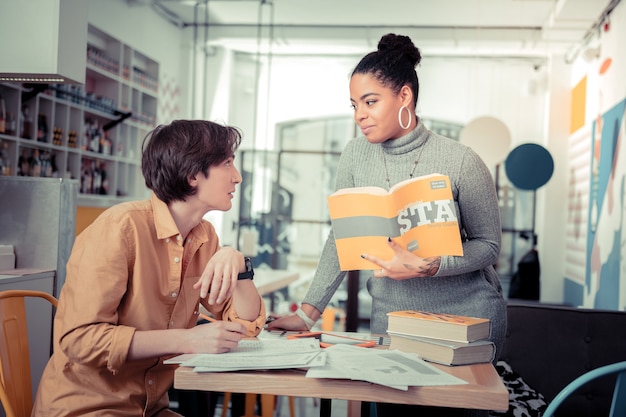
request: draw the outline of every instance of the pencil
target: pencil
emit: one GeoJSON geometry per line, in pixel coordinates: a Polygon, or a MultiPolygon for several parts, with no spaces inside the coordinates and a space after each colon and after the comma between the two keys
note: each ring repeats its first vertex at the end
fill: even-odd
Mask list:
{"type": "Polygon", "coordinates": [[[209,322],[216,322],[218,321],[214,318],[207,315],[203,313],[199,313],[199,318],[202,319],[203,319],[209,322]]]}

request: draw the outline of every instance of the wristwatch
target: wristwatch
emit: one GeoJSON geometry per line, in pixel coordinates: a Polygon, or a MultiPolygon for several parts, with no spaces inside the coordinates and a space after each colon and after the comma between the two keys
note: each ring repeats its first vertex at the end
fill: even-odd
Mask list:
{"type": "Polygon", "coordinates": [[[245,263],[246,271],[238,274],[238,280],[243,280],[248,279],[253,280],[254,275],[254,271],[251,258],[249,257],[245,257],[244,259],[245,263]]]}

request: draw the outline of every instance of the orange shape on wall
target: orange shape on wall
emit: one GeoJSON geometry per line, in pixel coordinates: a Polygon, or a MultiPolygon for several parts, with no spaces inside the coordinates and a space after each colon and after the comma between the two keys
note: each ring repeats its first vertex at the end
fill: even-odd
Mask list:
{"type": "Polygon", "coordinates": [[[612,62],[612,59],[610,58],[606,58],[601,65],[599,72],[600,75],[604,74],[608,69],[612,62]]]}
{"type": "Polygon", "coordinates": [[[570,130],[570,134],[582,127],[585,123],[586,90],[587,77],[585,75],[572,90],[571,113],[570,130]]]}

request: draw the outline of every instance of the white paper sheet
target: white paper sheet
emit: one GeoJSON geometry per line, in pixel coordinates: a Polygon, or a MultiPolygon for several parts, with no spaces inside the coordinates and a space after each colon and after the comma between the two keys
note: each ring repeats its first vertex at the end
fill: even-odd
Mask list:
{"type": "Polygon", "coordinates": [[[466,384],[467,382],[444,372],[422,360],[416,355],[394,350],[372,349],[366,349],[348,345],[335,345],[325,349],[327,356],[325,366],[310,368],[305,376],[313,378],[340,378],[366,381],[407,391],[408,386],[426,386],[466,384]]]}
{"type": "Polygon", "coordinates": [[[197,372],[219,372],[245,370],[308,368],[306,376],[310,378],[334,378],[366,381],[406,391],[409,386],[426,386],[466,384],[467,382],[449,374],[420,359],[417,355],[394,350],[366,348],[340,343],[324,349],[320,348],[319,340],[313,338],[289,339],[270,335],[253,340],[242,340],[236,349],[230,352],[221,354],[184,354],[170,359],[164,362],[192,367],[197,372]]]}
{"type": "Polygon", "coordinates": [[[193,367],[195,372],[215,372],[239,370],[268,369],[304,368],[312,366],[324,366],[326,356],[322,354],[318,340],[310,338],[291,340],[283,339],[261,340],[241,340],[236,349],[226,353],[218,354],[208,354],[180,355],[163,362],[169,364],[177,363],[183,366],[193,367]]]}

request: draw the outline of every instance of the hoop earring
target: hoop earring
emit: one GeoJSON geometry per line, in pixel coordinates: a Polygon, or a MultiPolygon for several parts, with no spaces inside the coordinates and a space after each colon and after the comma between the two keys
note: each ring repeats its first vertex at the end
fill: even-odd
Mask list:
{"type": "Polygon", "coordinates": [[[405,130],[409,128],[412,122],[412,117],[411,112],[407,106],[403,106],[399,109],[398,116],[398,121],[401,128],[405,130]],[[402,120],[402,113],[403,109],[407,109],[408,119],[408,123],[405,125],[403,125],[402,120]]]}

